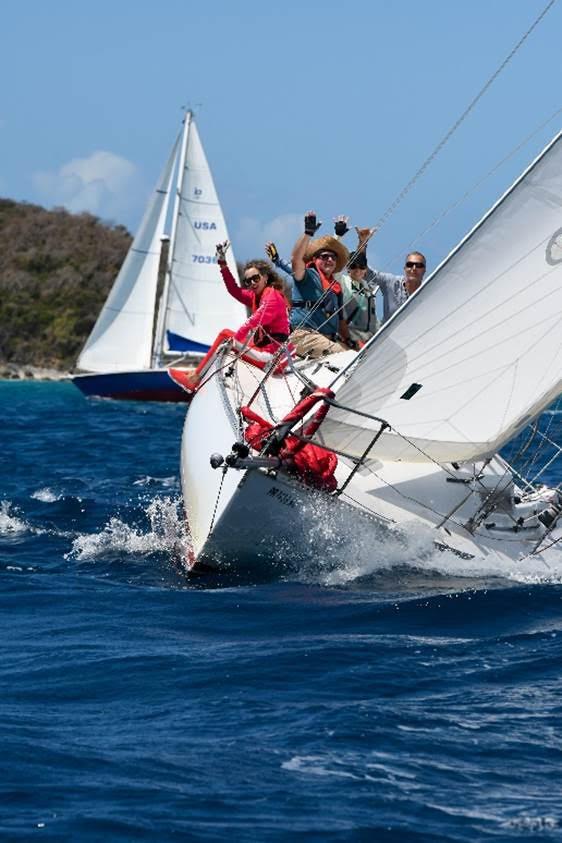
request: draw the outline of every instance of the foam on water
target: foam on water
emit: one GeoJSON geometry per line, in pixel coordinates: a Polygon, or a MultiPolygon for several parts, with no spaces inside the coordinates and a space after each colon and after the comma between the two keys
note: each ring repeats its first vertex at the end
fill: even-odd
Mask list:
{"type": "Polygon", "coordinates": [[[37,532],[44,532],[32,527],[24,520],[20,517],[18,512],[9,501],[2,501],[0,504],[0,536],[9,536],[17,534],[21,534],[32,531],[37,532]]]}
{"type": "MultiPolygon", "coordinates": [[[[347,509],[327,505],[321,498],[314,498],[307,506],[308,535],[302,537],[302,555],[297,559],[291,557],[300,579],[322,585],[339,586],[399,569],[430,577],[436,574],[444,577],[480,580],[500,579],[526,584],[562,584],[562,560],[546,563],[538,557],[528,556],[516,563],[498,557],[463,559],[452,551],[435,547],[435,530],[416,521],[397,526],[384,524],[365,532],[364,522],[347,509]]],[[[278,563],[288,559],[289,541],[276,547],[274,555],[278,563]]]]}
{"type": "MultiPolygon", "coordinates": [[[[365,533],[364,521],[355,519],[349,509],[330,506],[319,496],[307,503],[308,534],[302,536],[300,550],[295,554],[294,543],[289,538],[272,549],[264,536],[264,574],[274,576],[276,566],[300,582],[330,587],[339,587],[374,578],[395,579],[398,572],[402,581],[414,576],[430,582],[435,576],[458,580],[473,581],[476,588],[483,580],[500,579],[525,584],[562,584],[562,562],[548,567],[538,558],[528,557],[516,565],[495,560],[463,559],[451,551],[438,549],[434,544],[435,534],[431,528],[414,521],[399,527],[381,524],[377,531],[365,533]],[[274,563],[271,572],[267,570],[268,560],[274,563]]],[[[141,513],[147,524],[131,523],[120,513],[108,518],[101,529],[86,533],[70,534],[71,547],[64,557],[80,562],[99,560],[114,554],[145,557],[155,553],[164,553],[188,574],[192,555],[192,545],[181,499],[169,496],[157,496],[142,505],[141,513]]],[[[0,532],[33,529],[4,507],[0,514],[0,532]]]]}
{"type": "Polygon", "coordinates": [[[165,552],[186,559],[191,547],[188,531],[178,499],[167,497],[156,497],[147,505],[145,512],[149,527],[145,530],[126,523],[118,517],[111,517],[100,532],[79,535],[74,539],[71,549],[65,558],[73,558],[79,561],[92,560],[105,556],[110,552],[118,551],[126,554],[147,555],[156,552],[165,552]]]}
{"type": "Polygon", "coordinates": [[[22,537],[26,535],[41,536],[47,536],[53,538],[72,538],[74,533],[67,530],[62,530],[51,527],[41,527],[37,526],[23,518],[18,508],[13,505],[10,501],[2,501],[0,504],[0,538],[22,537]]]}
{"type": "Polygon", "coordinates": [[[45,503],[52,503],[60,500],[63,496],[54,492],[48,487],[44,487],[35,491],[31,494],[31,498],[45,503]]]}
{"type": "Polygon", "coordinates": [[[151,486],[158,485],[167,488],[175,488],[179,486],[178,476],[160,477],[153,477],[148,475],[140,478],[133,482],[133,486],[151,486]]]}

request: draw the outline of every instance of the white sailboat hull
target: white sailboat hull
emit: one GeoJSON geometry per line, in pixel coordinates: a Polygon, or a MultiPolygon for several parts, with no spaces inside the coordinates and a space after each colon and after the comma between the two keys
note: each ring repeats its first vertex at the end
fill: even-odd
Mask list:
{"type": "MultiPolygon", "coordinates": [[[[210,459],[213,454],[227,455],[233,444],[243,438],[237,426],[237,405],[233,380],[219,373],[209,377],[204,387],[193,396],[183,431],[181,453],[181,475],[184,504],[193,547],[193,562],[245,571],[289,567],[309,552],[306,544],[312,525],[319,513],[329,519],[336,511],[349,508],[325,493],[311,489],[294,478],[280,472],[276,474],[260,470],[240,470],[226,467],[212,468],[210,459]]],[[[284,406],[278,393],[286,391],[286,379],[272,379],[268,399],[282,416],[292,407],[290,401],[284,406]]],[[[236,376],[247,382],[247,399],[263,374],[244,363],[238,363],[236,376]]],[[[326,369],[326,381],[334,376],[326,369]]]]}
{"type": "MultiPolygon", "coordinates": [[[[224,363],[195,396],[187,414],[182,440],[181,461],[182,490],[193,546],[193,565],[200,563],[242,574],[289,570],[315,557],[326,566],[334,567],[360,556],[364,559],[384,557],[386,544],[399,543],[413,530],[424,537],[422,553],[432,553],[437,549],[454,552],[464,573],[473,566],[475,573],[488,570],[509,572],[536,549],[546,528],[536,519],[534,528],[515,530],[513,517],[496,513],[472,533],[467,526],[491,488],[497,488],[499,478],[505,475],[505,464],[499,459],[489,464],[477,490],[471,494],[461,472],[453,483],[451,473],[435,464],[372,463],[370,471],[357,472],[339,497],[313,489],[286,472],[211,466],[212,454],[229,455],[234,442],[244,440],[238,428],[237,409],[248,401],[260,379],[247,364],[233,362],[230,375],[224,376],[224,363]]],[[[283,399],[289,379],[270,379],[266,402],[278,420],[295,404],[283,405],[283,399]]],[[[340,487],[350,473],[351,463],[341,458],[336,474],[340,487]]],[[[322,385],[334,378],[333,369],[315,367],[315,379],[322,385]]],[[[559,546],[533,556],[546,564],[560,556],[559,546]]],[[[299,383],[291,383],[290,393],[297,394],[299,383]]],[[[551,533],[549,542],[555,541],[560,531],[551,533]]],[[[504,484],[513,485],[510,474],[504,484]]]]}

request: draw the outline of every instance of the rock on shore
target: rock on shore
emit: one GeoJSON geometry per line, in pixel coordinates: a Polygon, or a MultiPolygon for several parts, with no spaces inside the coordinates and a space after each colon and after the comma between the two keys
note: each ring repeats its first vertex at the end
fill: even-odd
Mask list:
{"type": "Polygon", "coordinates": [[[70,376],[68,372],[50,368],[45,368],[28,365],[19,365],[11,363],[0,363],[0,380],[36,380],[57,381],[66,379],[70,376]]]}

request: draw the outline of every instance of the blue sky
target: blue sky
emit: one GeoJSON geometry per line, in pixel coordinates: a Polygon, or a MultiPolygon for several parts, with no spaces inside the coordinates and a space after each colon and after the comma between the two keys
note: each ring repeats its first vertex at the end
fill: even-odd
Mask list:
{"type": "MultiPolygon", "coordinates": [[[[300,232],[303,211],[315,207],[328,232],[335,214],[349,214],[352,224],[371,225],[377,221],[543,9],[548,0],[357,0],[353,3],[286,0],[281,3],[174,0],[99,0],[89,3],[66,0],[23,0],[3,6],[0,63],[4,85],[0,106],[0,196],[87,211],[127,226],[133,233],[182,120],[181,106],[201,104],[196,117],[238,258],[261,255],[264,241],[273,236],[285,253],[300,232]]],[[[414,240],[434,267],[562,126],[562,111],[537,133],[536,129],[562,106],[560,51],[562,0],[558,0],[445,148],[370,244],[370,262],[382,269],[399,272],[404,254],[414,240]],[[528,142],[451,213],[418,240],[414,239],[532,133],[528,142]]]]}

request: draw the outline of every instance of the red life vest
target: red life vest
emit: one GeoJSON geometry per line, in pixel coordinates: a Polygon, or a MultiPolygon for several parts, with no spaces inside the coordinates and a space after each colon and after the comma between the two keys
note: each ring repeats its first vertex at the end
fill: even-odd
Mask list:
{"type": "MultiPolygon", "coordinates": [[[[336,454],[310,442],[305,442],[289,433],[284,440],[279,456],[287,470],[296,474],[307,484],[328,491],[333,491],[338,487],[334,474],[338,461],[336,454]]],[[[273,430],[302,419],[312,406],[326,396],[332,398],[335,394],[327,388],[317,388],[313,393],[302,400],[275,426],[263,419],[248,406],[241,407],[241,413],[246,420],[250,422],[244,434],[247,442],[255,450],[261,450],[264,440],[273,430]]],[[[299,429],[299,435],[310,438],[317,430],[327,413],[330,406],[325,401],[308,422],[299,429]]]]}
{"type": "Polygon", "coordinates": [[[313,260],[307,264],[307,267],[313,267],[320,277],[323,291],[331,290],[337,295],[341,294],[342,288],[339,282],[332,277],[326,276],[322,270],[317,267],[313,260]]]}

